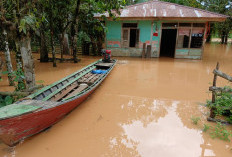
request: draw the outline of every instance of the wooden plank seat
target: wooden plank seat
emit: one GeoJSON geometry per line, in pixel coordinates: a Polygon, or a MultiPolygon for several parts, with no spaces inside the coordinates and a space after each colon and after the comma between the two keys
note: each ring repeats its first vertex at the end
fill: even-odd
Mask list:
{"type": "Polygon", "coordinates": [[[49,100],[56,95],[64,90],[66,90],[66,88],[73,84],[75,82],[82,77],[93,70],[94,68],[95,70],[95,66],[93,66],[93,67],[89,69],[82,73],[83,74],[77,75],[79,76],[75,78],[64,85],[48,95],[44,98],[42,100],[46,101],[49,100]]]}
{"type": "Polygon", "coordinates": [[[105,63],[101,62],[103,63],[98,63],[94,66],[106,67],[110,67],[115,63],[105,63]]]}
{"type": "Polygon", "coordinates": [[[52,98],[51,97],[51,101],[57,101],[61,99],[65,96],[70,92],[76,88],[77,88],[78,84],[77,82],[74,83],[68,87],[66,88],[67,89],[59,93],[52,98]]]}
{"type": "Polygon", "coordinates": [[[75,96],[88,87],[88,85],[83,83],[79,85],[77,89],[73,90],[73,92],[72,92],[62,99],[68,99],[75,96]]]}
{"type": "Polygon", "coordinates": [[[93,74],[88,78],[82,78],[79,80],[77,81],[80,83],[85,83],[89,85],[93,84],[99,77],[101,77],[102,74],[93,74]]]}

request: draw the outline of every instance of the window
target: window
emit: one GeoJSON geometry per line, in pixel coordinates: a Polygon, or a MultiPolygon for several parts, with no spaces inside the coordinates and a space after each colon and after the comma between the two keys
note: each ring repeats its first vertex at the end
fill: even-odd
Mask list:
{"type": "Polygon", "coordinates": [[[204,37],[205,23],[179,23],[178,34],[177,44],[176,47],[181,49],[182,48],[202,48],[204,37]]]}
{"type": "Polygon", "coordinates": [[[163,22],[162,27],[177,27],[178,25],[178,23],[164,23],[163,22]]]}
{"type": "Polygon", "coordinates": [[[205,23],[193,23],[193,27],[203,27],[204,28],[205,27],[205,23]]]}
{"type": "Polygon", "coordinates": [[[137,28],[137,25],[139,24],[135,23],[123,23],[123,28],[131,28],[132,27],[137,28]]]}
{"type": "Polygon", "coordinates": [[[179,27],[191,27],[191,23],[179,23],[179,27]]]}
{"type": "Polygon", "coordinates": [[[199,29],[195,28],[192,30],[192,32],[191,39],[192,37],[191,42],[191,48],[201,48],[203,44],[204,33],[204,29],[197,28],[199,29]]]}
{"type": "Polygon", "coordinates": [[[191,29],[183,28],[179,28],[178,36],[177,47],[178,48],[188,48],[189,46],[190,35],[191,29]]]}
{"type": "Polygon", "coordinates": [[[140,32],[138,28],[137,30],[137,25],[139,24],[135,23],[123,23],[122,28],[123,26],[122,31],[122,46],[123,48],[134,47],[138,47],[139,45],[139,38],[140,32]]]}

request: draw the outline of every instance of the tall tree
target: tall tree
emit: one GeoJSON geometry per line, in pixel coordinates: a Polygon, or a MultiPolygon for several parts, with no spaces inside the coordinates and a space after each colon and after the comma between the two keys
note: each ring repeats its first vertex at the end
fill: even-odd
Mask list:
{"type": "Polygon", "coordinates": [[[4,63],[0,55],[0,82],[2,80],[2,76],[3,66],[4,63]]]}
{"type": "Polygon", "coordinates": [[[54,40],[54,28],[53,19],[54,21],[53,14],[54,16],[53,11],[53,4],[54,0],[48,0],[48,8],[50,8],[50,10],[48,10],[49,18],[47,19],[49,19],[50,35],[50,41],[51,39],[50,43],[51,41],[52,53],[53,63],[53,67],[54,67],[58,66],[56,64],[56,57],[55,55],[56,51],[55,53],[54,40]]]}
{"type": "Polygon", "coordinates": [[[13,73],[13,69],[11,59],[9,47],[7,34],[6,30],[3,29],[3,33],[2,34],[4,39],[4,43],[5,49],[4,51],[6,64],[8,74],[8,78],[9,84],[10,86],[14,86],[13,73]]]}
{"type": "Polygon", "coordinates": [[[44,2],[46,1],[40,0],[36,7],[38,9],[37,14],[38,17],[40,17],[39,20],[40,26],[36,34],[36,35],[39,39],[40,47],[40,62],[47,62],[49,61],[48,50],[49,52],[48,48],[48,44],[49,40],[46,38],[48,37],[46,29],[47,31],[49,28],[48,21],[47,23],[46,17],[45,6],[47,6],[48,5],[44,2]]]}
{"type": "Polygon", "coordinates": [[[25,74],[26,88],[33,88],[35,85],[34,62],[32,57],[31,48],[31,37],[32,33],[38,26],[37,20],[35,14],[37,10],[35,7],[35,3],[37,3],[37,1],[17,0],[2,0],[0,6],[0,26],[6,30],[10,34],[13,36],[16,44],[21,53],[23,64],[23,69],[25,74]]]}
{"type": "Polygon", "coordinates": [[[78,27],[79,15],[81,0],[77,0],[76,3],[76,5],[73,15],[71,27],[71,45],[73,53],[73,57],[74,63],[77,63],[77,42],[78,38],[77,40],[78,36],[77,38],[78,31],[78,27]]]}
{"type": "Polygon", "coordinates": [[[232,29],[232,1],[228,0],[204,0],[204,5],[205,5],[207,10],[215,12],[222,14],[228,15],[229,17],[226,21],[221,23],[215,24],[215,27],[219,33],[219,34],[221,38],[221,43],[224,44],[224,43],[227,44],[229,34],[232,29]]]}
{"type": "Polygon", "coordinates": [[[161,0],[164,1],[174,3],[176,3],[182,5],[188,6],[196,8],[200,8],[203,9],[204,7],[204,5],[202,3],[203,0],[186,0],[188,1],[184,0],[161,0]]]}

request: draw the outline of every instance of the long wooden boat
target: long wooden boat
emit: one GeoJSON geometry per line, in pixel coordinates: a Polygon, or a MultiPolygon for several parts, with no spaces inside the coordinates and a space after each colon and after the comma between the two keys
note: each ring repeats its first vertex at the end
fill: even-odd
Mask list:
{"type": "Polygon", "coordinates": [[[91,64],[86,67],[55,83],[42,89],[35,93],[29,96],[25,99],[17,102],[13,104],[0,108],[0,138],[6,145],[12,146],[18,143],[22,140],[33,135],[38,133],[48,128],[60,120],[88,97],[106,77],[110,72],[116,64],[116,60],[112,60],[111,63],[105,63],[101,60],[99,60],[91,64]]]}

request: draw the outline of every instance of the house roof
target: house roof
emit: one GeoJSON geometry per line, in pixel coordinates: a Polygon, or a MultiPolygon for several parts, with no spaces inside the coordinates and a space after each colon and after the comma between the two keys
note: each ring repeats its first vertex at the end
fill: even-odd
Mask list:
{"type": "MultiPolygon", "coordinates": [[[[125,8],[121,9],[121,15],[117,15],[119,16],[121,20],[134,19],[134,20],[139,19],[137,20],[147,19],[156,20],[154,19],[171,20],[182,20],[191,21],[195,20],[200,21],[225,21],[228,16],[196,8],[180,5],[173,3],[166,2],[155,0],[151,1],[150,1],[133,5],[127,6],[125,8]]],[[[108,13],[105,13],[106,17],[109,17],[108,13]]],[[[99,15],[95,16],[99,18],[99,15]]]]}

